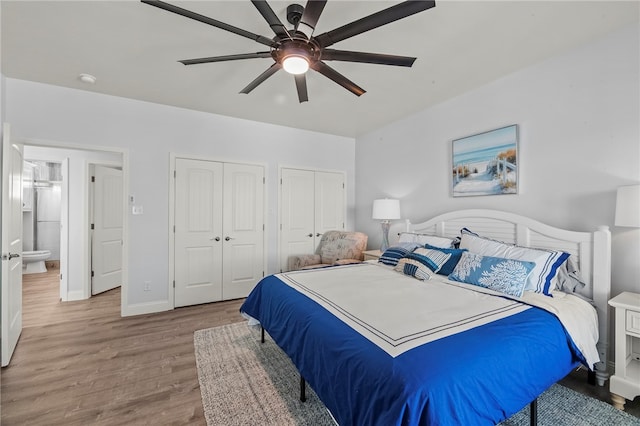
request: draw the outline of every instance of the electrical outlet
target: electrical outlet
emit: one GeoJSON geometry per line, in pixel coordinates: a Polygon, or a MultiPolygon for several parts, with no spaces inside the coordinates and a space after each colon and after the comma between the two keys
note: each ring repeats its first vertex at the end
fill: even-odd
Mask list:
{"type": "Polygon", "coordinates": [[[144,285],[143,290],[146,291],[150,291],[151,283],[151,281],[144,281],[144,285]]]}

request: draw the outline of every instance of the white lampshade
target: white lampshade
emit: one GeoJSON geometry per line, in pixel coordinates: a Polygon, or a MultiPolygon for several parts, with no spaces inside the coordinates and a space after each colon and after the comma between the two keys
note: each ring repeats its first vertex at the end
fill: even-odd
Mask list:
{"type": "Polygon", "coordinates": [[[617,191],[615,219],[615,226],[634,227],[640,227],[640,185],[631,185],[627,186],[619,187],[617,191]]]}
{"type": "Polygon", "coordinates": [[[400,207],[399,200],[393,199],[379,199],[373,201],[373,211],[372,218],[382,220],[389,220],[400,219],[400,207]]]}

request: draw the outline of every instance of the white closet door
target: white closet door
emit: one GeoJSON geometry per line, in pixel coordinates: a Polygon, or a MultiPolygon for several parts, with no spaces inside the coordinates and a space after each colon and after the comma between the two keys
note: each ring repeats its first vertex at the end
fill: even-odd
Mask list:
{"type": "Polygon", "coordinates": [[[281,196],[280,200],[281,206],[280,247],[281,271],[288,271],[288,259],[290,255],[309,254],[314,253],[316,245],[315,232],[315,180],[314,171],[293,169],[281,169],[281,196]]]}
{"type": "MultiPolygon", "coordinates": [[[[94,228],[92,236],[92,296],[120,286],[122,281],[122,246],[123,212],[123,183],[121,170],[96,165],[94,173],[95,177],[94,190],[94,216],[93,220],[94,228]]],[[[59,225],[56,232],[60,232],[59,225]]]]}
{"type": "Polygon", "coordinates": [[[223,222],[224,226],[223,247],[223,281],[222,296],[223,300],[246,297],[256,284],[264,275],[264,168],[260,166],[228,163],[224,163],[223,222]]]}
{"type": "Polygon", "coordinates": [[[174,303],[175,307],[192,305],[222,300],[222,236],[223,164],[218,162],[183,159],[176,159],[175,194],[175,278],[174,303]]]}
{"type": "Polygon", "coordinates": [[[315,172],[315,225],[314,223],[315,236],[318,237],[330,230],[345,230],[345,193],[344,174],[340,173],[326,172],[315,172]]]}

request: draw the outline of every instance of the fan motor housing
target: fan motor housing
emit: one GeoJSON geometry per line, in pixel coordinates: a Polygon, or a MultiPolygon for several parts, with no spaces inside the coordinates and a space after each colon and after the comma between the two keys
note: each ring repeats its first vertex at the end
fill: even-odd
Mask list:
{"type": "Polygon", "coordinates": [[[302,5],[298,4],[292,4],[287,7],[287,21],[293,25],[297,25],[301,18],[304,11],[304,7],[302,5]]]}

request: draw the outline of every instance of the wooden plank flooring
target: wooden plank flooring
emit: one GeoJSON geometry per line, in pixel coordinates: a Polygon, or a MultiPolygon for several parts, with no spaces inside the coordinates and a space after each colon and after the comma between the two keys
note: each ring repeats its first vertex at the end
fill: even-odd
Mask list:
{"type": "MultiPolygon", "coordinates": [[[[25,275],[23,287],[23,332],[10,366],[1,371],[1,425],[205,425],[195,364],[193,331],[243,320],[238,311],[242,300],[194,306],[157,314],[120,318],[120,290],[116,289],[84,301],[60,303],[56,269],[45,274],[25,275]]],[[[560,383],[593,397],[610,402],[607,387],[587,386],[584,372],[575,372],[560,383]]],[[[640,418],[640,397],[627,404],[627,411],[640,418]]]]}
{"type": "Polygon", "coordinates": [[[2,369],[1,386],[1,425],[95,425],[178,424],[205,425],[195,364],[193,334],[195,330],[241,321],[239,310],[242,300],[195,306],[157,314],[121,318],[120,313],[120,290],[116,289],[85,301],[60,303],[57,276],[58,270],[42,274],[25,275],[23,286],[23,332],[9,367],[2,369]]]}

